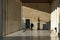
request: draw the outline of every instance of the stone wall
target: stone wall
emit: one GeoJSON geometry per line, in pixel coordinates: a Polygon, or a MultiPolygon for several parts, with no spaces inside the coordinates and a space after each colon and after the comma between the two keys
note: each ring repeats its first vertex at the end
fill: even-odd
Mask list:
{"type": "Polygon", "coordinates": [[[6,22],[5,22],[5,25],[4,28],[5,28],[6,32],[4,32],[5,34],[9,34],[17,31],[20,30],[20,25],[21,25],[21,3],[20,0],[6,0],[6,11],[5,12],[6,12],[5,17],[6,17],[6,22]],[[7,26],[5,27],[5,26],[7,26]]]}
{"type": "Polygon", "coordinates": [[[22,6],[22,11],[23,9],[22,13],[23,11],[22,15],[22,19],[26,20],[24,19],[30,19],[31,22],[34,23],[34,28],[35,30],[37,28],[38,16],[41,22],[41,24],[42,24],[40,28],[42,29],[43,26],[42,25],[46,23],[45,22],[51,21],[50,20],[50,10],[51,12],[50,8],[50,4],[48,3],[23,3],[22,6]],[[42,23],[43,21],[43,24],[42,23]]]}

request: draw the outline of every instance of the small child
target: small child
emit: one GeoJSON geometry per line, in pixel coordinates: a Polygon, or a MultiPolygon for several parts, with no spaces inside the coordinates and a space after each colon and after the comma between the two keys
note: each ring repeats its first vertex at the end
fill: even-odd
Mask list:
{"type": "Polygon", "coordinates": [[[57,33],[57,28],[55,26],[55,30],[57,33]]]}

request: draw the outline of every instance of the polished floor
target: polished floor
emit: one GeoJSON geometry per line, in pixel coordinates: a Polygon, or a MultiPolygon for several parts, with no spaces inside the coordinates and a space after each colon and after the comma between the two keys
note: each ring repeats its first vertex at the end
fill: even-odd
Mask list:
{"type": "Polygon", "coordinates": [[[44,30],[36,30],[30,31],[32,30],[26,30],[24,33],[23,30],[19,31],[8,35],[2,40],[60,40],[58,36],[57,37],[54,33],[50,33],[50,31],[44,30]]]}

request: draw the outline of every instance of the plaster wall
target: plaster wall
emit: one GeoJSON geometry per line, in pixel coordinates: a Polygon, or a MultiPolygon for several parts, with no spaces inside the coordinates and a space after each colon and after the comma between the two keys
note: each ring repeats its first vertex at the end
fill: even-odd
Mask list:
{"type": "Polygon", "coordinates": [[[17,31],[20,30],[20,26],[21,18],[21,5],[20,0],[6,0],[6,34],[9,34],[17,31]]]}
{"type": "Polygon", "coordinates": [[[46,22],[50,21],[50,4],[48,3],[23,3],[22,6],[22,11],[23,9],[22,13],[23,11],[22,15],[22,19],[26,20],[24,19],[30,19],[30,20],[34,25],[34,29],[37,29],[38,18],[38,16],[41,22],[40,21],[41,26],[40,24],[40,29],[43,29],[43,24],[46,22]],[[42,22],[43,22],[43,23],[42,24],[42,22]]]}

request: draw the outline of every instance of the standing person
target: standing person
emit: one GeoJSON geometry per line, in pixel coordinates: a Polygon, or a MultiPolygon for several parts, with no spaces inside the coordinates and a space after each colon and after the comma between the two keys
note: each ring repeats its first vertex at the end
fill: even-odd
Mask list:
{"type": "Polygon", "coordinates": [[[33,30],[33,23],[31,23],[30,29],[33,30]]]}

